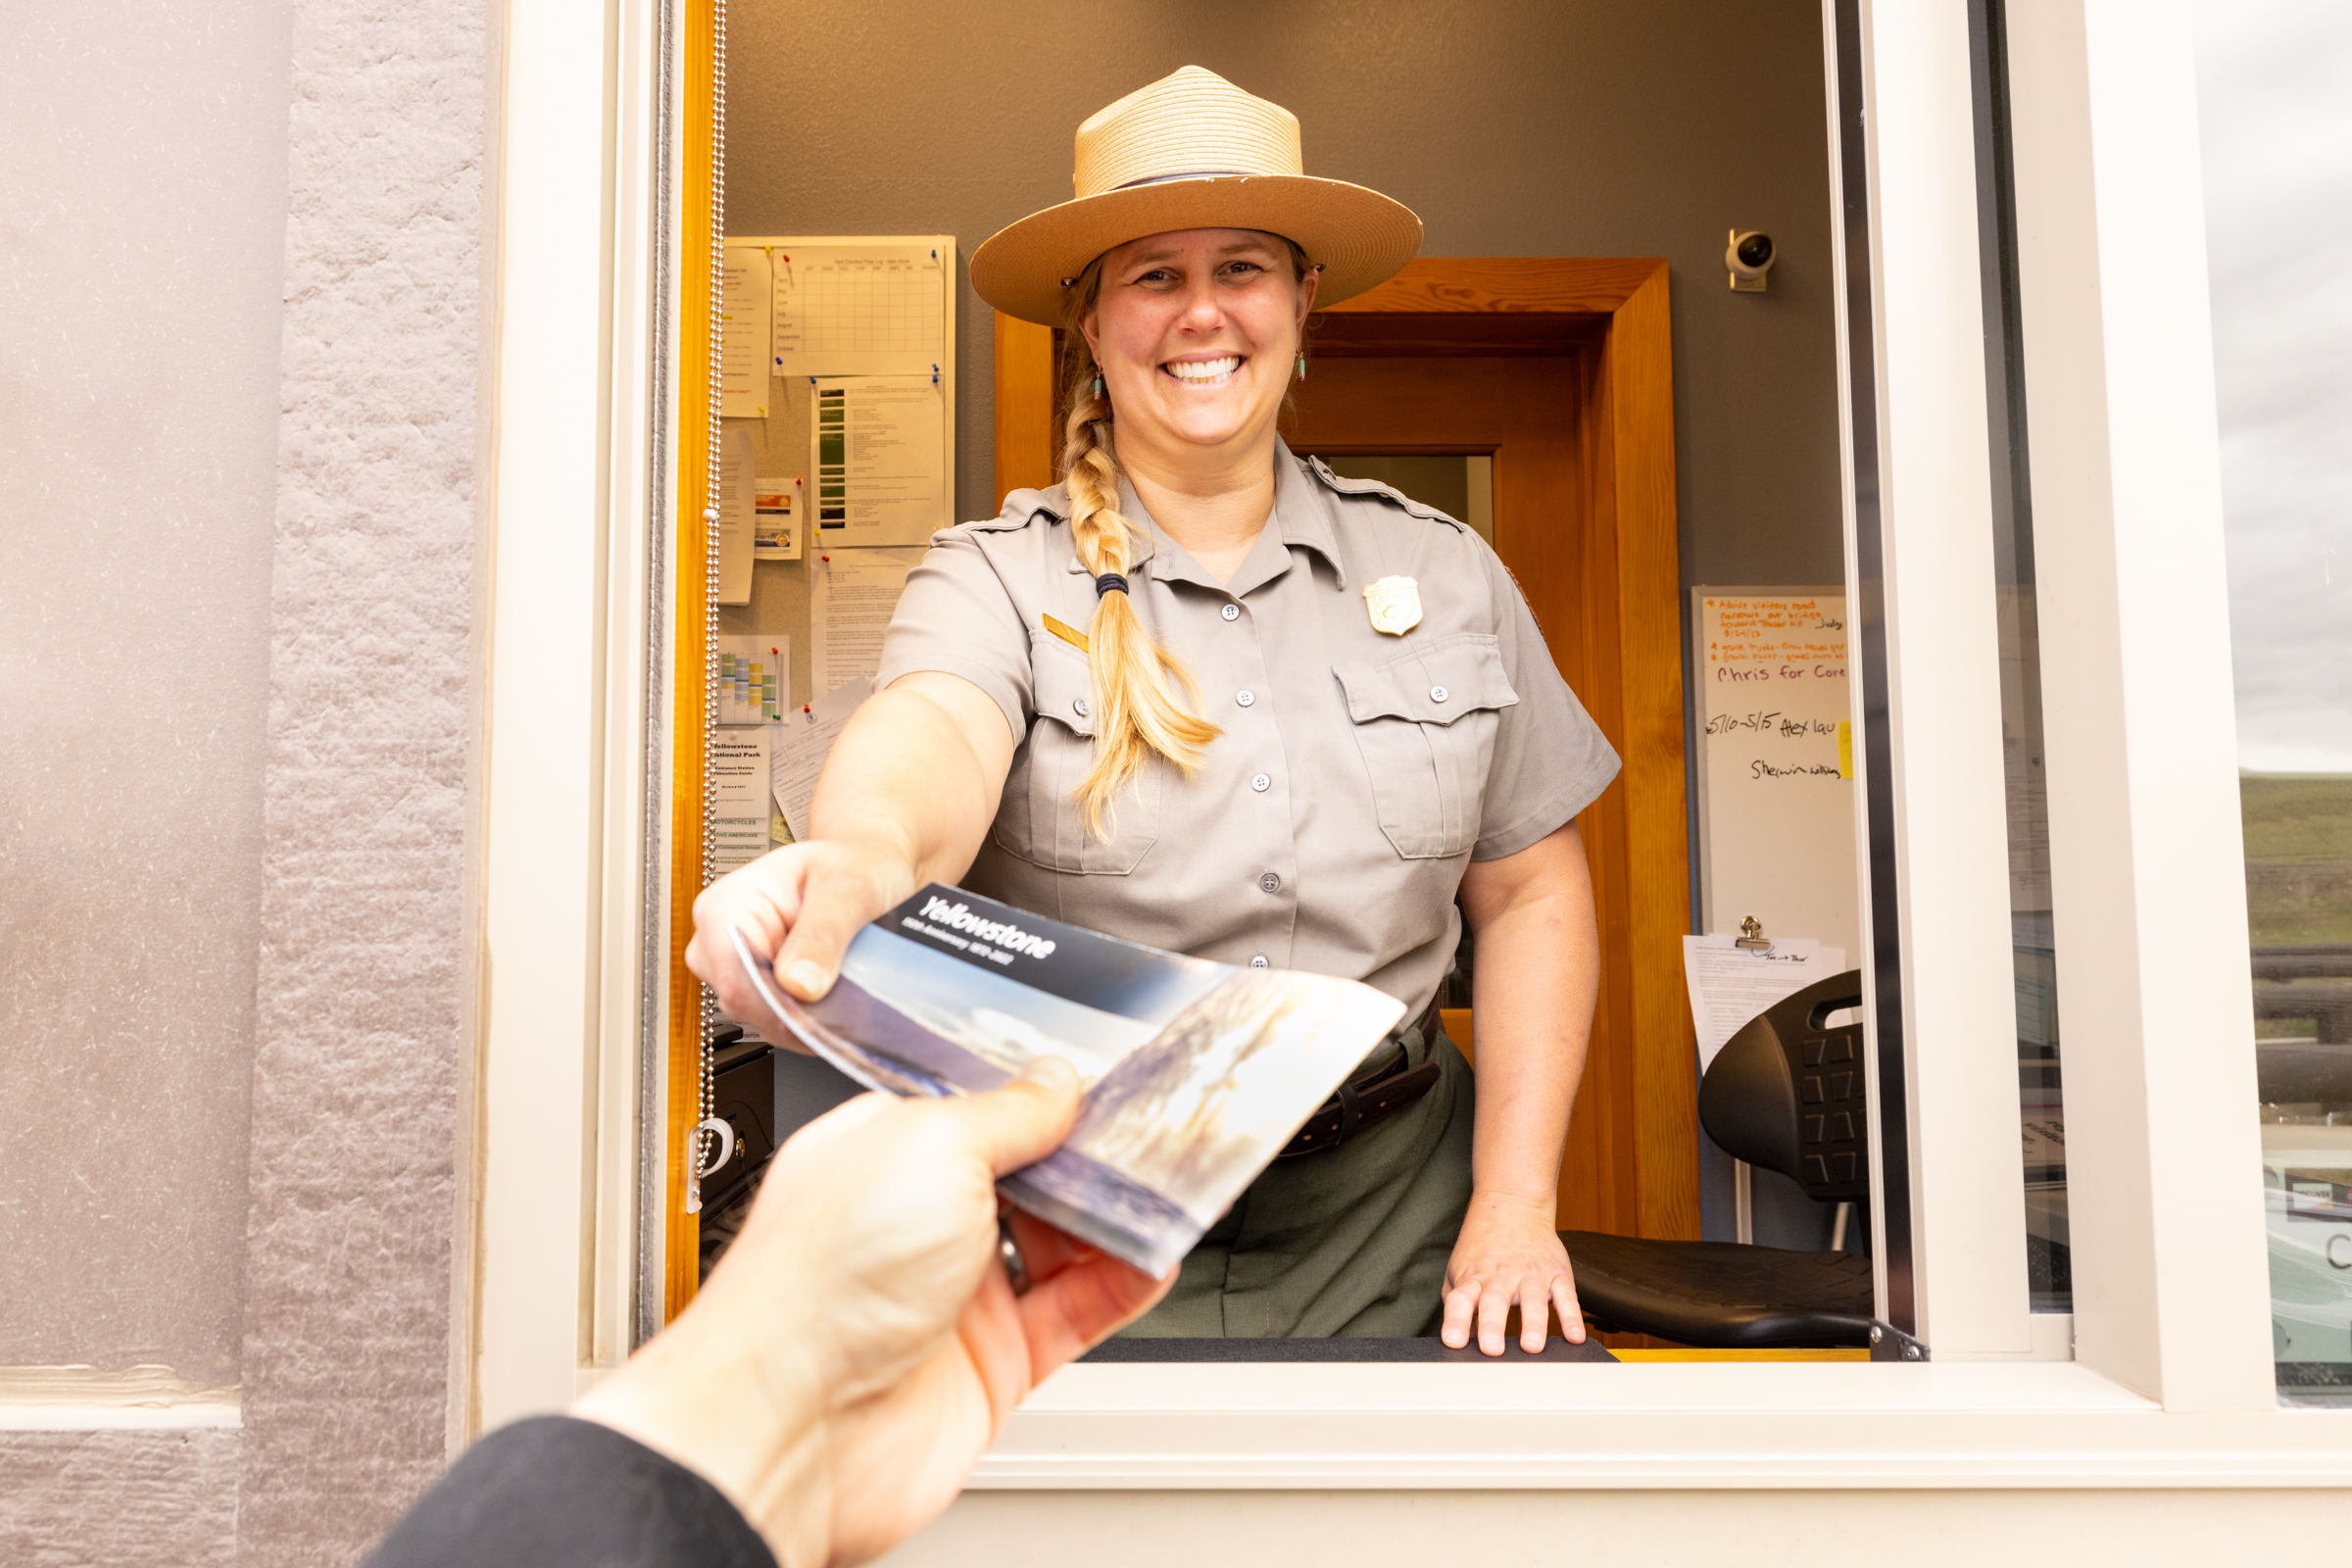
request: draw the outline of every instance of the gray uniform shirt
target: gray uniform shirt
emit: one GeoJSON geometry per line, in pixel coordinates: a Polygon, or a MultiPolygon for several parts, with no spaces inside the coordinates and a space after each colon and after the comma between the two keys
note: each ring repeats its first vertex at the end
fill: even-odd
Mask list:
{"type": "Polygon", "coordinates": [[[1084,632],[1097,595],[1072,546],[1064,488],[1011,492],[999,518],[944,530],[908,580],[885,643],[875,689],[919,670],[961,675],[998,701],[1018,742],[995,824],[964,885],[1017,906],[1142,943],[1225,962],[1305,970],[1362,980],[1403,1001],[1414,1017],[1446,975],[1459,935],[1453,899],[1467,861],[1511,856],[1572,820],[1614,777],[1619,760],[1560,676],[1515,581],[1473,530],[1376,482],[1344,478],[1278,449],[1275,511],[1249,557],[1222,585],[1156,526],[1123,481],[1120,510],[1143,533],[1126,575],[1141,624],[1190,670],[1200,690],[1200,712],[1223,731],[1192,779],[1154,758],[1118,800],[1111,838],[1093,840],[1073,794],[1092,763],[1094,727],[1088,656],[1045,627],[1048,614],[1084,632]],[[1400,638],[1374,630],[1362,588],[1393,574],[1416,579],[1423,618],[1400,638]]]}

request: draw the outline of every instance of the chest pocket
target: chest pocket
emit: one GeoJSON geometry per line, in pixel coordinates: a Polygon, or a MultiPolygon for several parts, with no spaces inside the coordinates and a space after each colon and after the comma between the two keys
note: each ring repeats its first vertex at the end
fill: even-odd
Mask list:
{"type": "Polygon", "coordinates": [[[1095,727],[1091,671],[1087,657],[1056,638],[1036,632],[1032,648],[1035,715],[1027,741],[1014,756],[991,839],[1007,853],[1039,866],[1064,873],[1124,875],[1132,871],[1157,840],[1163,768],[1156,760],[1147,763],[1115,801],[1115,813],[1105,821],[1112,835],[1106,843],[1091,836],[1074,791],[1093,766],[1095,727]]]}
{"type": "Polygon", "coordinates": [[[1499,725],[1499,711],[1519,702],[1505,674],[1494,635],[1459,632],[1380,660],[1335,665],[1365,763],[1380,823],[1399,857],[1407,858],[1445,858],[1467,853],[1478,838],[1486,781],[1499,725]]]}

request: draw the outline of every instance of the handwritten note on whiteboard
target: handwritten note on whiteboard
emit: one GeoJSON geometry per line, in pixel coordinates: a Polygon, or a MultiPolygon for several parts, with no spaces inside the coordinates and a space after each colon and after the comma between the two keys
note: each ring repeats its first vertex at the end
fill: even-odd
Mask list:
{"type": "Polygon", "coordinates": [[[1809,939],[1849,952],[1860,951],[1845,601],[1840,589],[1692,589],[1693,668],[1698,724],[1702,922],[1709,933],[1732,935],[1749,915],[1762,922],[1767,936],[1809,939]]]}

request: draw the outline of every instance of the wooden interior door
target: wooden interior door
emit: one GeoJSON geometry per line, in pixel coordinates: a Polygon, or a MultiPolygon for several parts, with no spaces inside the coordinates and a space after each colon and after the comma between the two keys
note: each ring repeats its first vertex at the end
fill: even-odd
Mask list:
{"type": "MultiPolygon", "coordinates": [[[[1307,336],[1309,368],[1284,433],[1300,452],[1493,454],[1494,546],[1526,594],[1561,672],[1625,760],[1622,774],[1580,819],[1594,876],[1603,956],[1598,1016],[1560,1176],[1558,1215],[1561,1227],[1674,1239],[1698,1238],[1694,1043],[1684,995],[1680,939],[1689,929],[1683,703],[1666,264],[1657,260],[1418,260],[1389,283],[1313,318],[1307,336]]],[[[1055,348],[1050,331],[999,316],[997,331],[998,491],[1053,482],[1055,348]]]]}

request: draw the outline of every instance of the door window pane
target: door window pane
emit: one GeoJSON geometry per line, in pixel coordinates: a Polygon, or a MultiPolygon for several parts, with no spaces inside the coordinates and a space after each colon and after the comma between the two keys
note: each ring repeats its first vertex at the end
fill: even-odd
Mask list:
{"type": "Polygon", "coordinates": [[[2257,6],[2198,0],[2196,25],[2241,776],[2276,1358],[2282,1400],[2352,1406],[2352,388],[2342,370],[2352,353],[2352,11],[2326,2],[2257,6]]]}

